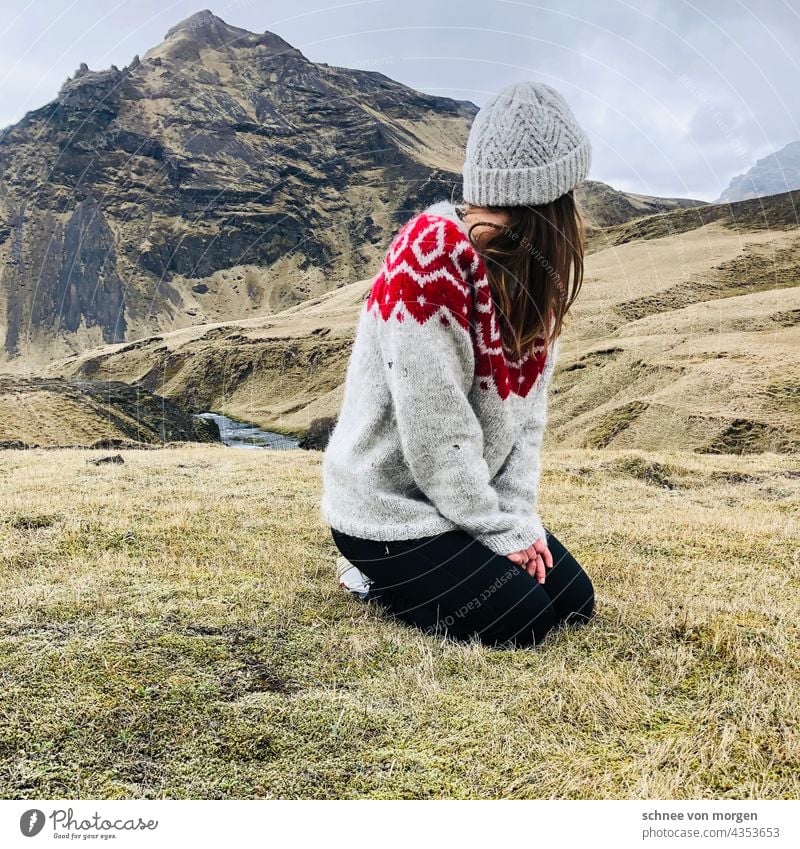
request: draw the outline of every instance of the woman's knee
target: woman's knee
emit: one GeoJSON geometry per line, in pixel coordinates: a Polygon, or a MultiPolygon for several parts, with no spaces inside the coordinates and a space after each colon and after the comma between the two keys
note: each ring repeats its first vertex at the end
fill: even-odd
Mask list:
{"type": "Polygon", "coordinates": [[[584,589],[582,602],[576,605],[573,610],[569,611],[564,620],[567,624],[574,625],[584,624],[594,617],[596,607],[594,590],[590,580],[587,577],[586,582],[588,589],[584,589]]]}
{"type": "Polygon", "coordinates": [[[481,637],[482,641],[496,646],[510,644],[519,647],[533,647],[540,644],[556,624],[556,611],[546,594],[542,592],[540,587],[535,587],[533,591],[521,599],[511,608],[498,615],[493,627],[485,629],[481,637]]]}
{"type": "Polygon", "coordinates": [[[585,622],[593,617],[595,609],[595,596],[592,582],[588,575],[576,559],[556,537],[548,530],[548,544],[554,559],[554,568],[543,585],[550,596],[556,610],[556,619],[571,622],[585,622]]]}

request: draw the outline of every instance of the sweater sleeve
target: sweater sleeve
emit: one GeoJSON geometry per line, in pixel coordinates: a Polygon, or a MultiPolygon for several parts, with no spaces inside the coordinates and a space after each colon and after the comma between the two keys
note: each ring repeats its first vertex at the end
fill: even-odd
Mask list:
{"type": "Polygon", "coordinates": [[[505,462],[492,481],[493,485],[499,496],[499,501],[503,510],[523,516],[534,516],[537,526],[537,533],[540,538],[546,538],[545,530],[538,513],[538,490],[541,471],[540,450],[547,422],[549,387],[558,357],[560,341],[556,340],[549,353],[544,369],[534,390],[535,394],[530,414],[505,462]]]}
{"type": "Polygon", "coordinates": [[[389,250],[382,271],[373,286],[371,297],[379,307],[383,320],[378,322],[379,344],[405,460],[418,487],[440,513],[495,552],[504,555],[527,547],[540,535],[538,516],[503,510],[484,457],[484,432],[467,396],[474,378],[475,365],[470,326],[473,298],[468,276],[474,265],[474,252],[468,240],[455,234],[440,218],[423,219],[405,226],[389,250]]]}

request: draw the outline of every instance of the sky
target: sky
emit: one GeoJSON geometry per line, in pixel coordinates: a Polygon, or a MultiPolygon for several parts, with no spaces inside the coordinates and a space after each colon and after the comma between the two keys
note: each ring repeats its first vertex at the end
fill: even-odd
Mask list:
{"type": "Polygon", "coordinates": [[[800,137],[800,3],[796,0],[613,0],[542,2],[523,0],[359,0],[341,3],[306,0],[198,0],[3,0],[4,14],[0,23],[0,128],[54,99],[62,82],[84,62],[93,70],[125,65],[161,40],[172,25],[206,7],[229,23],[257,32],[274,31],[314,61],[378,71],[424,92],[482,103],[510,82],[536,79],[560,89],[593,142],[591,177],[620,189],[654,195],[715,200],[733,176],[744,172],[760,158],[800,137]]]}

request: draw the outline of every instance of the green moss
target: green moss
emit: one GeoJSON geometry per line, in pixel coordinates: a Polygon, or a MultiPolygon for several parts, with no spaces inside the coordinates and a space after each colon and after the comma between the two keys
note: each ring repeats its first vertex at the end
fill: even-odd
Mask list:
{"type": "Polygon", "coordinates": [[[29,515],[31,514],[14,514],[8,518],[8,525],[17,530],[29,531],[32,530],[40,530],[52,527],[57,522],[57,517],[45,514],[29,515]]]}
{"type": "Polygon", "coordinates": [[[609,445],[615,437],[627,428],[649,408],[646,402],[637,400],[627,403],[616,408],[604,416],[599,423],[589,430],[585,439],[585,447],[592,448],[603,448],[609,445]]]}
{"type": "Polygon", "coordinates": [[[679,470],[661,463],[649,460],[641,456],[627,456],[608,464],[608,468],[619,474],[635,478],[663,488],[674,489],[678,487],[676,480],[679,470]]]}

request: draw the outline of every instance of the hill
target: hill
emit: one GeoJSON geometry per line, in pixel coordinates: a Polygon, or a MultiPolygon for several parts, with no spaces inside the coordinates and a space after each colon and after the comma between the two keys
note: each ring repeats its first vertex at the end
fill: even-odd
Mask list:
{"type": "Polygon", "coordinates": [[[744,174],[734,177],[727,188],[721,195],[717,203],[735,201],[770,196],[800,189],[800,141],[795,141],[761,159],[744,174]]]}
{"type": "Polygon", "coordinates": [[[212,442],[220,440],[219,430],[213,423],[193,417],[171,401],[153,394],[142,388],[119,381],[96,381],[31,378],[0,377],[0,446],[24,448],[65,446],[88,447],[111,447],[116,446],[153,447],[172,442],[212,442]]]}
{"type": "MultiPolygon", "coordinates": [[[[476,105],[420,93],[379,73],[314,63],[273,32],[255,33],[229,25],[206,9],[171,27],[163,41],[125,67],[95,71],[83,65],[64,84],[56,99],[0,132],[0,298],[7,306],[0,314],[0,366],[33,367],[86,348],[137,339],[190,326],[268,315],[370,275],[393,231],[405,217],[438,197],[459,193],[463,150],[476,105]]],[[[598,227],[685,203],[625,194],[597,182],[581,188],[581,197],[598,227]]]]}
{"type": "Polygon", "coordinates": [[[577,188],[576,195],[590,230],[600,230],[632,220],[680,209],[706,206],[704,201],[679,198],[662,198],[627,192],[619,191],[604,183],[597,181],[587,180],[577,188]]]}
{"type": "MultiPolygon", "coordinates": [[[[800,230],[793,216],[796,199],[790,195],[759,201],[677,210],[609,228],[594,236],[583,287],[566,326],[560,363],[555,373],[547,441],[553,446],[665,449],[686,448],[704,452],[798,451],[800,442],[800,230]]],[[[52,363],[43,374],[93,380],[121,379],[172,399],[193,411],[218,410],[273,430],[303,435],[314,418],[337,415],[358,310],[371,283],[367,280],[346,285],[270,316],[185,329],[129,344],[109,346],[52,363]]]]}

